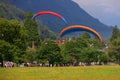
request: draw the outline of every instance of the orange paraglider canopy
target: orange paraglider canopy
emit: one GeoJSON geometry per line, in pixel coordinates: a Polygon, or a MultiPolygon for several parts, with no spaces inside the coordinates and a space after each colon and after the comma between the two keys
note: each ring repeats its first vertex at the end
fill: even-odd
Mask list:
{"type": "Polygon", "coordinates": [[[99,39],[102,44],[102,40],[103,41],[101,36],[98,32],[91,28],[86,26],[78,25],[72,25],[74,26],[69,26],[63,29],[60,33],[60,37],[61,37],[68,33],[79,31],[87,31],[95,35],[99,38],[99,39]]]}

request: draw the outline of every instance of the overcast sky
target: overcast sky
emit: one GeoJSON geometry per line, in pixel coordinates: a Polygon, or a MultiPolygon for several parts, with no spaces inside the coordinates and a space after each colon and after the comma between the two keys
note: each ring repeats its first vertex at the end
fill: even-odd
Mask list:
{"type": "Polygon", "coordinates": [[[113,25],[118,25],[119,29],[120,27],[120,0],[73,0],[73,1],[78,3],[80,6],[82,8],[87,12],[94,17],[99,19],[99,20],[105,24],[115,26],[113,25]]]}

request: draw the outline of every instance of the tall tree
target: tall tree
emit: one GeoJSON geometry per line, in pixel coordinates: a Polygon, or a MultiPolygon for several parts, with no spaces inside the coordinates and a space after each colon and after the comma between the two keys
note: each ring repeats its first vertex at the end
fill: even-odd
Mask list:
{"type": "Polygon", "coordinates": [[[68,42],[67,42],[63,45],[61,47],[61,52],[63,56],[64,62],[65,63],[69,63],[69,65],[73,65],[74,62],[75,64],[78,60],[80,50],[78,46],[77,48],[77,43],[74,41],[70,41],[68,42]]]}
{"type": "Polygon", "coordinates": [[[84,32],[82,36],[82,37],[86,39],[90,39],[91,37],[89,33],[88,32],[84,32]]]}
{"type": "Polygon", "coordinates": [[[113,41],[115,39],[120,38],[120,32],[116,24],[114,28],[113,27],[112,35],[110,40],[113,41]]]}
{"type": "Polygon", "coordinates": [[[98,60],[98,53],[99,53],[98,49],[92,47],[88,47],[83,49],[82,48],[82,53],[80,57],[80,61],[86,63],[87,65],[91,65],[91,62],[97,62],[98,60]]]}
{"type": "Polygon", "coordinates": [[[34,20],[36,21],[32,21],[32,18],[33,14],[34,13],[30,12],[26,14],[26,19],[25,17],[24,25],[28,32],[29,36],[28,40],[28,44],[30,47],[33,40],[36,46],[38,46],[40,45],[40,42],[47,38],[54,39],[56,39],[56,34],[48,29],[44,24],[43,26],[43,23],[39,21],[34,20]]]}
{"type": "Polygon", "coordinates": [[[25,61],[31,63],[33,63],[33,61],[37,61],[37,56],[36,49],[32,49],[30,48],[26,50],[25,61]]]}
{"type": "Polygon", "coordinates": [[[85,39],[81,37],[77,38],[76,40],[72,41],[70,41],[61,46],[62,53],[64,57],[64,62],[67,63],[73,64],[74,62],[77,66],[79,61],[80,61],[80,57],[82,53],[82,51],[83,49],[88,47],[89,45],[86,39],[85,39]]]}
{"type": "Polygon", "coordinates": [[[62,55],[60,53],[60,48],[56,42],[52,40],[47,39],[45,40],[41,43],[40,51],[39,49],[38,53],[37,51],[39,59],[46,61],[50,62],[49,63],[50,65],[51,63],[53,67],[55,63],[60,63],[62,59],[62,55]]]}
{"type": "Polygon", "coordinates": [[[28,40],[28,44],[30,47],[32,43],[34,40],[35,45],[38,46],[39,46],[40,40],[38,32],[38,29],[37,26],[38,28],[37,23],[38,22],[30,20],[32,19],[33,14],[34,13],[30,12],[26,14],[26,19],[25,17],[24,25],[27,31],[29,36],[28,37],[27,42],[28,40]]]}
{"type": "Polygon", "coordinates": [[[0,38],[1,40],[5,40],[5,41],[17,46],[21,49],[24,49],[25,50],[27,46],[26,47],[26,42],[27,34],[25,29],[21,24],[19,21],[15,20],[9,20],[1,18],[0,19],[0,35],[1,33],[0,38]]]}
{"type": "Polygon", "coordinates": [[[12,45],[9,43],[3,40],[0,40],[0,53],[1,59],[0,57],[1,61],[1,62],[6,61],[10,61],[17,62],[18,58],[20,59],[19,52],[20,54],[20,49],[16,46],[12,45]]]}
{"type": "Polygon", "coordinates": [[[3,62],[4,60],[8,60],[9,56],[8,58],[9,55],[11,59],[12,56],[8,53],[8,51],[10,48],[10,44],[9,43],[4,41],[5,40],[0,40],[0,64],[1,62],[3,67],[3,62]]]}
{"type": "Polygon", "coordinates": [[[120,66],[120,38],[116,38],[118,39],[114,39],[112,42],[110,47],[109,48],[109,54],[111,61],[115,61],[119,63],[120,66]]]}
{"type": "MultiPolygon", "coordinates": [[[[27,47],[26,41],[27,37],[28,36],[26,31],[22,24],[18,21],[16,20],[9,20],[1,18],[0,19],[0,40],[2,40],[6,42],[7,44],[8,42],[8,47],[10,47],[9,50],[7,50],[8,51],[4,53],[6,53],[5,56],[6,56],[5,58],[8,56],[10,56],[12,57],[8,59],[12,60],[15,59],[13,60],[20,62],[18,61],[23,61],[23,57],[25,56],[23,56],[25,53],[25,51],[27,47]]],[[[0,50],[5,51],[6,51],[6,49],[5,47],[1,47],[3,48],[0,50]]],[[[9,58],[5,59],[6,60],[9,60],[7,59],[9,58]]],[[[3,41],[2,43],[4,43],[3,41]]]]}

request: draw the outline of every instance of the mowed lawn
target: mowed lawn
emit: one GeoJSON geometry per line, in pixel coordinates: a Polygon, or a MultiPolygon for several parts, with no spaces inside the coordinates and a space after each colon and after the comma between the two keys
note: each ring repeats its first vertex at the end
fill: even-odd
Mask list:
{"type": "Polygon", "coordinates": [[[120,66],[84,66],[80,67],[25,67],[19,68],[21,67],[11,68],[0,68],[0,80],[120,80],[120,66]]]}

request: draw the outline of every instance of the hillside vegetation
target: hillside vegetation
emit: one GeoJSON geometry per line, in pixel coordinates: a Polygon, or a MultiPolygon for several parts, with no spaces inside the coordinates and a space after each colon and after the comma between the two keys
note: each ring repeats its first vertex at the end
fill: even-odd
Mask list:
{"type": "MultiPolygon", "coordinates": [[[[6,18],[10,20],[15,19],[21,22],[22,23],[24,23],[25,19],[26,19],[27,13],[22,10],[11,4],[5,0],[0,0],[0,18],[6,18]]],[[[39,34],[43,34],[39,36],[42,36],[42,40],[45,38],[52,38],[56,39],[56,37],[55,33],[54,33],[50,30],[48,30],[50,29],[46,27],[48,26],[43,25],[39,20],[37,25],[39,28],[38,27],[39,31],[38,29],[39,34]]],[[[30,21],[31,19],[30,18],[33,16],[31,15],[29,19],[30,21]]]]}
{"type": "Polygon", "coordinates": [[[14,19],[22,20],[25,16],[25,12],[18,8],[17,8],[14,6],[10,4],[4,0],[0,0],[0,16],[1,18],[14,19]]]}

